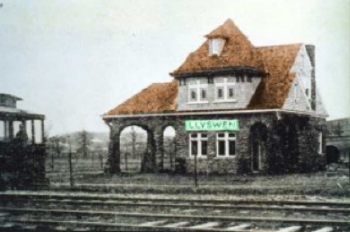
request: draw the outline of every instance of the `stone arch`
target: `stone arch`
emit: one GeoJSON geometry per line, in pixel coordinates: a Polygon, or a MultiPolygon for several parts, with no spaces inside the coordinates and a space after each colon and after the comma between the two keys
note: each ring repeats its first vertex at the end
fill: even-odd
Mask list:
{"type": "Polygon", "coordinates": [[[163,166],[163,170],[167,171],[171,171],[174,170],[174,166],[176,154],[176,145],[175,141],[176,133],[175,127],[171,125],[167,125],[163,127],[163,151],[162,158],[163,166]]]}
{"type": "Polygon", "coordinates": [[[336,146],[332,145],[328,145],[327,147],[326,145],[326,156],[327,162],[328,164],[333,163],[337,163],[339,160],[340,156],[340,152],[338,148],[336,146]]]}
{"type": "Polygon", "coordinates": [[[249,138],[250,148],[250,167],[253,172],[258,172],[265,169],[267,157],[266,158],[267,150],[266,144],[267,138],[267,127],[264,123],[260,122],[258,122],[253,124],[250,128],[250,134],[249,138]]]}
{"type": "Polygon", "coordinates": [[[127,126],[122,129],[120,133],[120,145],[121,143],[120,151],[120,168],[122,172],[141,172],[141,166],[144,154],[146,153],[147,145],[147,131],[141,127],[137,126],[127,126]]]}
{"type": "Polygon", "coordinates": [[[119,121],[115,121],[110,123],[106,123],[110,126],[111,131],[110,132],[109,155],[107,162],[106,169],[105,171],[111,173],[117,173],[121,172],[120,164],[121,158],[120,140],[121,132],[126,128],[130,126],[136,126],[142,128],[147,134],[147,146],[146,150],[142,156],[141,165],[140,171],[145,173],[146,172],[156,172],[156,164],[155,160],[156,148],[154,133],[152,129],[148,126],[134,121],[128,122],[119,121]]]}

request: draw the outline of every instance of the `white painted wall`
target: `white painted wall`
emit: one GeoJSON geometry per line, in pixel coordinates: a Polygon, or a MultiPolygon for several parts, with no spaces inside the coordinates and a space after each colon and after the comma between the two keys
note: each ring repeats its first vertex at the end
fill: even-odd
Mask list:
{"type": "Polygon", "coordinates": [[[305,45],[303,45],[300,50],[290,71],[291,73],[295,73],[296,76],[289,91],[288,95],[282,108],[290,110],[311,111],[311,95],[312,87],[311,83],[312,73],[312,65],[309,57],[306,50],[305,45]],[[308,92],[307,94],[306,89],[308,92]]]}

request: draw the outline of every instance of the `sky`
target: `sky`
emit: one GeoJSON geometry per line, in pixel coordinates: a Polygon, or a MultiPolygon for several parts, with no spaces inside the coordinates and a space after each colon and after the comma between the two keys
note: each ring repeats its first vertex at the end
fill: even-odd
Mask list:
{"type": "Polygon", "coordinates": [[[52,135],[82,130],[101,132],[107,132],[108,128],[101,119],[101,115],[129,98],[152,83],[172,81],[170,73],[181,65],[189,53],[197,49],[205,40],[203,36],[231,18],[255,46],[296,43],[314,44],[316,48],[316,81],[330,119],[350,117],[350,64],[350,1],[346,0],[241,0],[204,0],[196,1],[178,0],[174,1],[158,0],[130,0],[126,1],[100,0],[74,0],[70,1],[52,0],[0,0],[0,93],[8,93],[24,98],[18,105],[19,108],[45,114],[48,133],[52,135]]]}

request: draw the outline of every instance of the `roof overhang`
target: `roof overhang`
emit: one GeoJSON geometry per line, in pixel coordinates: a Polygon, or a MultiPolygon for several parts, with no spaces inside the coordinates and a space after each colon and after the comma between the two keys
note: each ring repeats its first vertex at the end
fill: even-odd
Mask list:
{"type": "Polygon", "coordinates": [[[170,75],[176,78],[198,77],[208,77],[218,76],[239,75],[246,75],[244,74],[255,76],[265,76],[266,74],[267,73],[261,71],[254,67],[244,66],[232,66],[228,67],[225,67],[213,69],[209,69],[197,72],[176,73],[170,73],[170,75]]]}
{"type": "Polygon", "coordinates": [[[141,118],[148,117],[159,117],[164,116],[168,117],[170,116],[174,116],[207,115],[223,115],[232,114],[236,115],[243,114],[253,114],[272,113],[276,113],[278,117],[279,117],[281,113],[285,113],[302,115],[316,117],[325,119],[328,115],[323,115],[317,114],[313,112],[295,111],[290,110],[274,109],[263,109],[259,110],[236,110],[214,111],[204,111],[199,112],[195,111],[187,112],[189,111],[183,112],[179,111],[171,113],[161,113],[141,114],[119,115],[103,115],[101,116],[103,120],[115,119],[122,118],[136,118],[143,117],[141,118]]]}
{"type": "Polygon", "coordinates": [[[27,120],[33,119],[45,120],[45,115],[32,112],[15,108],[1,107],[0,108],[0,119],[9,119],[20,120],[24,120],[29,119],[27,120]]]}
{"type": "Polygon", "coordinates": [[[0,96],[3,96],[12,98],[18,101],[23,100],[23,99],[14,95],[2,93],[0,93],[0,96]]]}

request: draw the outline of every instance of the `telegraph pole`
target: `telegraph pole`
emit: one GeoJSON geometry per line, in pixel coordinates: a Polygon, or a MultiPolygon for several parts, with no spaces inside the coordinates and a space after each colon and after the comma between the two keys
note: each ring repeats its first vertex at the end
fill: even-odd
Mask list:
{"type": "Polygon", "coordinates": [[[194,161],[194,177],[195,187],[198,187],[198,182],[197,167],[197,154],[195,154],[194,161]]]}
{"type": "Polygon", "coordinates": [[[70,187],[72,188],[74,185],[73,176],[72,161],[72,155],[71,144],[71,140],[69,135],[69,153],[68,157],[69,161],[69,165],[70,181],[70,187]]]}

